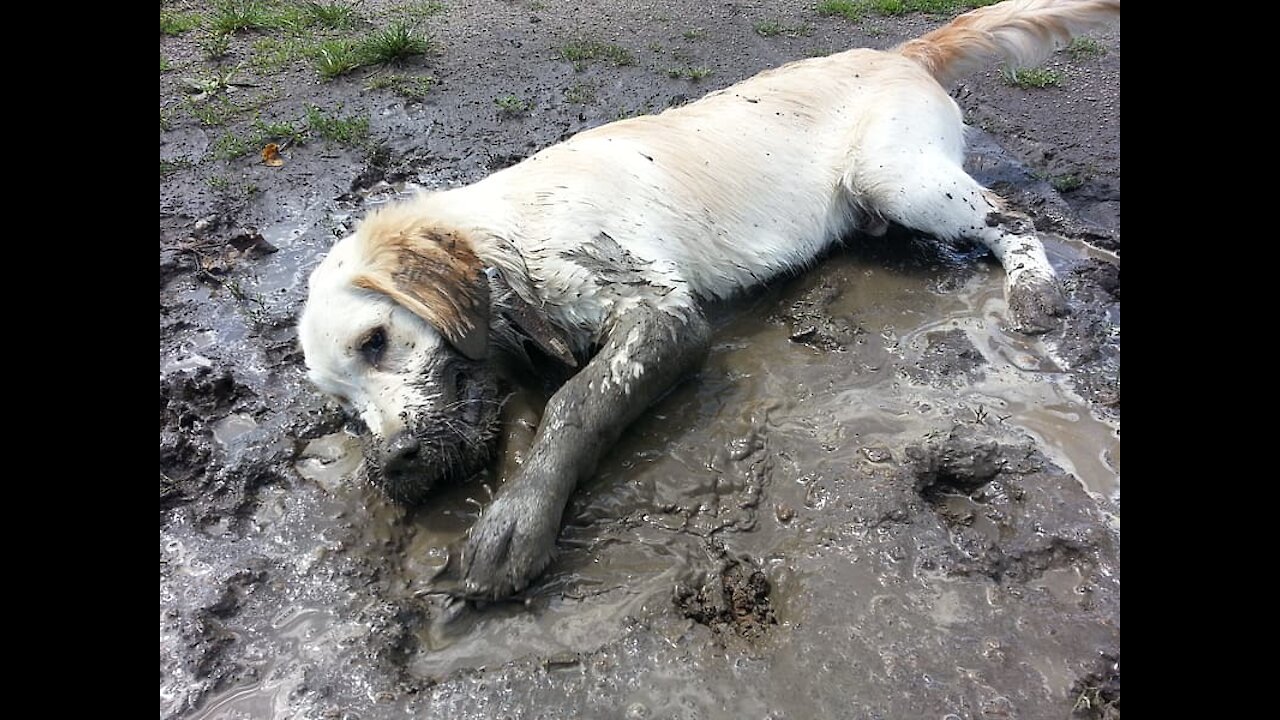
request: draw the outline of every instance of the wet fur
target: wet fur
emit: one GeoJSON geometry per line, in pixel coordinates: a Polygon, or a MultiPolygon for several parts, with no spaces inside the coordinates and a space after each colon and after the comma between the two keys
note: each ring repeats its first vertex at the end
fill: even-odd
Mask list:
{"type": "Polygon", "coordinates": [[[526,360],[537,355],[577,371],[552,397],[525,462],[472,529],[462,559],[464,594],[499,597],[524,587],[548,562],[567,498],[629,421],[702,361],[708,339],[700,305],[813,264],[831,245],[857,232],[880,234],[891,221],[945,240],[967,238],[987,245],[1005,267],[1010,325],[1029,333],[1050,329],[1065,309],[1052,269],[1029,223],[963,172],[964,129],[959,109],[941,84],[997,58],[1034,63],[1075,33],[1119,17],[1119,0],[1011,0],[963,15],[952,23],[889,51],[859,49],[790,63],[656,116],[632,118],[586,131],[471,185],[429,194],[376,211],[331,251],[315,272],[299,332],[312,379],[370,426],[370,462],[397,468],[394,483],[381,473],[381,482],[398,496],[420,500],[438,478],[472,470],[488,456],[447,447],[446,436],[491,442],[500,392],[495,382],[458,383],[458,372],[487,374],[495,351],[526,360]],[[388,352],[380,364],[361,363],[378,328],[387,332],[388,352]]]}

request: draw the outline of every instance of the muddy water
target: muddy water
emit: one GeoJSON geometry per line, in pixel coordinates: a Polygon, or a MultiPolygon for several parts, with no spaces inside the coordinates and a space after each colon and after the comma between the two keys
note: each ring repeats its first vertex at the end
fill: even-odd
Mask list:
{"type": "MultiPolygon", "coordinates": [[[[469,608],[432,593],[432,577],[533,436],[540,399],[526,392],[509,407],[511,431],[500,467],[466,485],[442,491],[430,506],[409,514],[388,504],[360,480],[358,441],[342,431],[309,442],[295,465],[304,487],[270,494],[254,513],[278,561],[294,568],[308,589],[278,593],[279,607],[237,616],[232,631],[248,641],[246,677],[215,694],[191,718],[285,718],[327,702],[369,719],[431,709],[461,718],[514,710],[518,716],[728,717],[769,707],[774,717],[905,716],[934,711],[1015,708],[1034,718],[1059,707],[1098,649],[1118,639],[1118,553],[1098,559],[1106,539],[1063,555],[1056,545],[1006,552],[1014,567],[1026,557],[1048,557],[1014,588],[1004,576],[965,571],[966,549],[1028,534],[994,510],[1001,500],[952,492],[924,503],[901,472],[912,447],[965,425],[1002,440],[1029,436],[1050,461],[1070,474],[1026,489],[1029,522],[1062,523],[1066,538],[1102,510],[1119,531],[1119,435],[1117,419],[1100,415],[1077,395],[1054,342],[1004,331],[1003,271],[987,259],[922,243],[872,243],[865,249],[840,251],[811,273],[714,312],[719,330],[702,372],[676,388],[630,429],[569,507],[556,561],[529,591],[515,602],[469,608]],[[699,586],[719,573],[727,559],[742,559],[768,576],[776,627],[750,642],[683,617],[672,588],[699,586]],[[391,633],[398,687],[373,676],[386,668],[368,661],[369,635],[391,633]],[[395,627],[370,627],[363,606],[392,603],[395,627]],[[349,581],[322,591],[323,573],[349,581]]],[[[1088,256],[1086,247],[1049,237],[1051,258],[1063,269],[1088,256]]],[[[233,414],[213,430],[228,443],[253,430],[252,421],[233,414]]],[[[188,562],[176,547],[172,562],[188,562]]]]}

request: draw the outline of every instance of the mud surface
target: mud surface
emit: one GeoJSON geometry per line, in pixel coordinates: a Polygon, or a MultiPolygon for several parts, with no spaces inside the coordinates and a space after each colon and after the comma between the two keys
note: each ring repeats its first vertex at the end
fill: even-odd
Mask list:
{"type": "MultiPolygon", "coordinates": [[[[222,61],[203,60],[200,30],[161,38],[160,336],[160,714],[162,718],[499,718],[1119,717],[1119,466],[1119,27],[1094,35],[1103,54],[1054,56],[1060,88],[1009,87],[994,68],[964,79],[953,92],[974,128],[968,168],[1034,218],[1063,281],[1071,313],[1061,329],[1033,339],[1006,330],[1001,269],[978,249],[951,247],[895,229],[882,239],[855,239],[810,272],[714,310],[717,330],[708,363],[637,422],[570,503],[554,563],[532,588],[511,602],[469,607],[432,593],[431,579],[533,436],[546,388],[533,388],[512,399],[503,461],[470,483],[441,489],[432,503],[412,512],[391,504],[360,477],[360,447],[339,410],[305,385],[294,327],[310,269],[364,211],[409,186],[437,187],[474,180],[579,130],[629,114],[660,110],[792,59],[853,46],[887,47],[944,22],[928,15],[871,16],[856,24],[793,3],[456,2],[414,20],[434,34],[436,50],[393,71],[437,81],[420,101],[366,86],[392,70],[362,70],[322,84],[306,60],[264,71],[252,62],[269,30],[236,34],[222,61]],[[301,122],[309,106],[369,121],[368,139],[351,147],[312,136],[286,146],[283,167],[268,167],[254,152],[228,161],[216,155],[224,134],[251,136],[255,122],[301,122]],[[241,65],[244,83],[224,91],[244,111],[215,127],[198,119],[183,81],[241,65]],[[634,63],[568,62],[555,49],[578,37],[622,46],[634,63]],[[494,100],[511,93],[530,102],[521,114],[503,113],[494,100]],[[701,82],[670,76],[673,68],[709,68],[701,82]],[[765,37],[755,27],[775,21],[784,31],[765,37]]],[[[368,2],[360,11],[375,26],[400,11],[390,3],[368,2]]]]}

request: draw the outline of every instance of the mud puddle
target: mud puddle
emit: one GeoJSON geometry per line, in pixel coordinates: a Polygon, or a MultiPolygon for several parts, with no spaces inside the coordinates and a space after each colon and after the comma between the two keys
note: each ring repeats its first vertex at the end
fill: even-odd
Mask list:
{"type": "MultiPolygon", "coordinates": [[[[877,692],[902,681],[891,670],[926,662],[929,649],[963,635],[1003,659],[1015,652],[1035,703],[1062,699],[1082,672],[1090,643],[1107,644],[1106,623],[1077,638],[1027,636],[1013,629],[1028,621],[996,577],[1026,573],[1015,593],[1041,593],[1050,622],[1070,622],[1105,561],[1095,546],[1031,548],[1026,571],[1018,551],[982,566],[999,543],[1018,533],[982,497],[950,489],[927,505],[911,488],[909,447],[962,428],[1043,451],[1045,464],[1062,468],[1055,492],[1077,505],[1099,501],[1119,517],[1119,419],[1100,413],[1073,390],[1072,376],[1055,357],[1055,338],[1029,338],[1004,330],[1003,271],[981,256],[950,251],[928,241],[902,240],[838,252],[810,274],[721,311],[713,350],[702,372],[673,391],[630,430],[570,506],[556,561],[531,590],[513,602],[470,608],[431,594],[431,581],[491,493],[502,470],[439,494],[429,507],[406,515],[377,496],[359,477],[359,442],[342,431],[312,440],[295,465],[329,510],[307,510],[315,538],[344,538],[309,554],[387,552],[375,576],[379,597],[397,607],[396,671],[413,687],[454,686],[491,668],[527,667],[539,676],[572,675],[636,639],[638,623],[654,652],[742,653],[771,688],[803,687],[812,697],[791,707],[787,717],[803,717],[806,702],[820,716],[850,692],[877,692]],[[818,677],[829,676],[842,653],[864,651],[886,664],[879,672],[863,669],[832,690],[815,681],[805,645],[834,631],[821,620],[834,596],[864,603],[818,677]],[[734,594],[725,574],[738,565],[769,587],[753,633],[733,632],[734,594]],[[898,546],[904,529],[932,516],[924,506],[934,507],[933,538],[898,546]]],[[[238,631],[259,638],[264,649],[253,679],[218,692],[193,718],[287,717],[299,710],[299,698],[323,691],[306,683],[306,668],[361,663],[360,631],[304,596],[238,631]]],[[[721,691],[692,689],[687,673],[677,672],[634,696],[634,716],[722,706],[721,691]],[[668,680],[684,704],[668,707],[659,690],[668,680]]],[[[537,423],[539,398],[525,393],[513,401],[503,467],[518,463],[537,423]]],[[[426,695],[385,689],[359,711],[360,717],[397,717],[426,695]]],[[[1050,252],[1063,271],[1087,258],[1086,247],[1050,237],[1050,252]]],[[[935,669],[938,688],[980,671],[958,667],[935,669]]],[[[261,513],[308,502],[282,494],[261,513]]],[[[213,431],[224,436],[244,427],[234,414],[213,431]]],[[[899,709],[925,707],[900,688],[899,709]]],[[[1009,451],[1000,463],[1025,463],[1028,451],[1009,451]]],[[[716,676],[708,659],[700,683],[716,676]]]]}

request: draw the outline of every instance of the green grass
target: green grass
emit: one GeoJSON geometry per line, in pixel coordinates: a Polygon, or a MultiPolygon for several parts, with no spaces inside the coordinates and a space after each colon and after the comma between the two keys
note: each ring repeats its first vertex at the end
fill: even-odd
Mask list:
{"type": "Polygon", "coordinates": [[[1075,38],[1067,45],[1065,49],[1067,53],[1072,60],[1077,61],[1088,58],[1099,57],[1106,54],[1106,50],[1098,41],[1091,38],[1082,36],[1075,38]]]}
{"type": "Polygon", "coordinates": [[[707,35],[706,31],[701,29],[691,29],[682,33],[683,38],[690,41],[695,41],[705,39],[707,35]]]}
{"type": "Polygon", "coordinates": [[[181,169],[191,166],[192,163],[188,160],[183,159],[177,160],[168,160],[160,159],[160,178],[162,179],[181,169]]]}
{"type": "Polygon", "coordinates": [[[698,82],[707,77],[713,73],[711,69],[704,67],[684,67],[680,68],[671,68],[667,70],[667,75],[674,79],[684,78],[693,82],[698,82]]]}
{"type": "Polygon", "coordinates": [[[1062,193],[1074,191],[1082,186],[1085,180],[1082,176],[1073,173],[1054,176],[1050,180],[1050,184],[1057,191],[1062,193]]]}
{"type": "Polygon", "coordinates": [[[200,46],[206,58],[210,60],[216,60],[226,56],[230,47],[230,36],[225,34],[210,34],[202,38],[200,42],[200,46]]]}
{"type": "Polygon", "coordinates": [[[1061,85],[1061,75],[1055,71],[1044,68],[1029,68],[1013,70],[1006,67],[1001,70],[1001,76],[1007,84],[1025,89],[1032,88],[1042,89],[1049,87],[1057,87],[1061,85]]]}
{"type": "Polygon", "coordinates": [[[248,30],[259,30],[282,27],[285,23],[285,18],[273,8],[260,0],[221,0],[214,4],[214,8],[208,24],[209,30],[215,34],[231,34],[248,30]]]}
{"type": "Polygon", "coordinates": [[[323,79],[330,80],[349,72],[363,65],[356,43],[345,39],[335,39],[321,42],[311,53],[315,59],[315,65],[318,72],[323,79]]]}
{"type": "Polygon", "coordinates": [[[567,101],[573,104],[594,104],[596,100],[595,89],[591,84],[580,82],[565,89],[564,94],[567,101]]]}
{"type": "Polygon", "coordinates": [[[227,131],[217,138],[210,147],[212,155],[218,160],[231,160],[250,153],[254,148],[254,144],[250,138],[242,137],[227,131]]]}
{"type": "Polygon", "coordinates": [[[813,31],[812,27],[806,24],[802,24],[797,26],[788,26],[775,20],[756,22],[753,27],[755,32],[763,37],[774,37],[780,35],[785,35],[789,37],[805,36],[811,35],[813,31]]]}
{"type": "Polygon", "coordinates": [[[354,5],[343,2],[318,2],[313,1],[305,3],[301,8],[308,24],[332,30],[341,30],[348,29],[354,26],[359,18],[354,5]]]}
{"type": "Polygon", "coordinates": [[[369,129],[369,118],[353,116],[344,118],[327,114],[316,106],[309,106],[307,110],[307,125],[309,130],[316,135],[324,139],[341,145],[350,147],[363,144],[368,139],[369,129]]]}
{"type": "Polygon", "coordinates": [[[822,0],[817,7],[818,15],[829,16],[834,15],[843,17],[848,20],[855,21],[861,20],[866,11],[865,3],[861,0],[822,0]]]}
{"type": "Polygon", "coordinates": [[[175,36],[182,34],[199,27],[202,21],[202,17],[196,13],[162,11],[160,13],[160,34],[164,35],[175,36]]]}
{"type": "Polygon", "coordinates": [[[760,21],[754,24],[754,29],[756,33],[764,37],[772,37],[782,34],[784,30],[784,26],[778,21],[760,21]]]}
{"type": "Polygon", "coordinates": [[[408,23],[403,21],[396,21],[386,28],[375,32],[357,45],[356,51],[363,64],[388,64],[402,61],[412,56],[424,54],[430,50],[430,41],[408,23]]]}
{"type": "Polygon", "coordinates": [[[294,37],[288,38],[263,37],[255,41],[252,46],[253,53],[249,62],[252,67],[263,73],[273,73],[296,61],[316,57],[319,44],[308,39],[294,37]]]}
{"type": "Polygon", "coordinates": [[[160,72],[164,72],[168,71],[171,67],[171,65],[167,58],[162,54],[160,56],[160,72]]]}
{"type": "Polygon", "coordinates": [[[376,31],[360,40],[335,39],[322,42],[310,53],[315,58],[316,68],[323,79],[330,80],[363,66],[398,63],[410,57],[427,53],[431,48],[430,39],[404,21],[396,21],[386,28],[376,31]]]}
{"type": "Polygon", "coordinates": [[[561,58],[573,62],[578,69],[584,68],[586,63],[599,60],[607,61],[616,66],[626,66],[633,65],[635,61],[631,53],[627,50],[619,46],[581,38],[577,38],[558,48],[561,58]]]}
{"type": "Polygon", "coordinates": [[[999,0],[821,0],[816,9],[819,15],[828,16],[840,16],[855,22],[870,14],[885,16],[894,16],[914,12],[922,12],[932,14],[949,14],[993,4],[999,0]]]}
{"type": "Polygon", "coordinates": [[[283,144],[290,145],[300,144],[306,141],[306,130],[297,126],[293,122],[283,121],[267,122],[258,118],[253,125],[254,135],[250,142],[254,145],[263,146],[270,141],[279,141],[283,144]]]}
{"type": "Polygon", "coordinates": [[[189,101],[185,104],[188,114],[203,126],[208,127],[217,127],[225,124],[238,113],[242,110],[224,98],[214,98],[203,102],[189,101]]]}
{"type": "Polygon", "coordinates": [[[513,117],[527,113],[532,108],[532,104],[512,94],[496,97],[494,102],[498,106],[500,115],[507,117],[513,117]]]}
{"type": "Polygon", "coordinates": [[[366,85],[366,89],[388,89],[407,99],[417,101],[423,100],[437,81],[434,76],[408,76],[392,74],[383,75],[370,79],[366,85]]]}
{"type": "Polygon", "coordinates": [[[219,192],[225,192],[230,188],[231,182],[229,178],[219,175],[207,177],[206,182],[209,186],[211,188],[219,192]]]}

